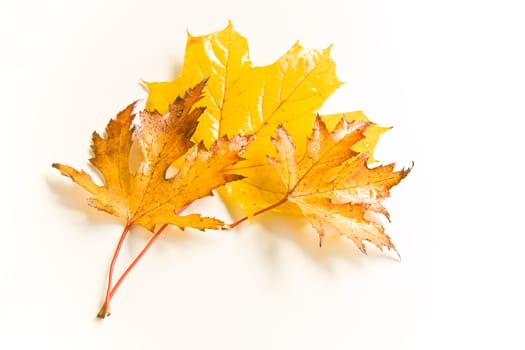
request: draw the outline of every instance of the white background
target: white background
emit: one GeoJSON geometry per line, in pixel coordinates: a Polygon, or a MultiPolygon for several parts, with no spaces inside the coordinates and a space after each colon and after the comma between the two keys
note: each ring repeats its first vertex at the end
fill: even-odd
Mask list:
{"type": "MultiPolygon", "coordinates": [[[[523,349],[524,286],[523,169],[523,130],[525,81],[524,24],[520,1],[332,1],[281,0],[251,1],[2,1],[0,6],[1,166],[0,307],[0,348],[9,349],[399,349],[486,348],[523,349]],[[131,101],[146,96],[139,82],[172,79],[181,66],[187,30],[196,35],[223,29],[229,19],[249,39],[252,59],[258,65],[271,63],[298,39],[307,47],[322,48],[332,43],[340,79],[347,82],[323,108],[329,112],[361,109],[378,124],[395,126],[381,141],[376,157],[385,162],[416,163],[413,171],[386,203],[394,220],[387,228],[402,256],[402,263],[371,248],[369,256],[361,255],[349,241],[331,237],[320,250],[315,235],[302,221],[266,215],[255,225],[244,224],[231,232],[168,232],[152,247],[115,296],[111,318],[99,322],[95,317],[103,297],[107,269],[122,223],[85,205],[86,194],[49,166],[55,161],[86,167],[91,131],[103,129],[108,119],[131,101]]],[[[123,247],[120,270],[144,244],[148,235],[137,229],[123,247]]],[[[215,197],[193,207],[230,220],[230,213],[215,197]]]]}

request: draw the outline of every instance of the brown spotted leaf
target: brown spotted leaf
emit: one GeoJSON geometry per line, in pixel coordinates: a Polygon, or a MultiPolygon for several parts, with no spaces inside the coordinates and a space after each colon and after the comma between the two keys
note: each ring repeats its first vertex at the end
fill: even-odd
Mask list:
{"type": "Polygon", "coordinates": [[[394,171],[394,164],[369,168],[368,163],[368,153],[358,153],[351,148],[364,138],[364,134],[371,123],[356,120],[349,122],[343,117],[330,133],[323,120],[318,116],[303,154],[297,154],[294,142],[284,127],[278,127],[276,137],[272,140],[277,150],[277,156],[268,158],[281,180],[281,187],[275,189],[283,198],[272,207],[283,205],[292,205],[309,220],[319,235],[321,243],[327,229],[331,229],[351,239],[362,252],[367,252],[363,241],[368,241],[380,248],[396,249],[388,236],[384,233],[384,229],[380,223],[370,218],[367,213],[383,214],[388,218],[388,213],[380,201],[389,196],[390,188],[398,183],[409,173],[410,169],[394,171]]]}
{"type": "Polygon", "coordinates": [[[155,225],[170,224],[183,228],[187,226],[201,229],[222,227],[223,223],[219,220],[194,214],[183,216],[176,212],[198,199],[210,195],[212,190],[227,183],[242,178],[226,169],[240,160],[240,156],[250,139],[250,136],[219,137],[208,149],[201,142],[188,153],[194,145],[191,138],[197,127],[198,120],[205,108],[195,106],[201,98],[206,81],[204,80],[193,88],[188,90],[183,98],[179,97],[170,106],[166,115],[145,111],[137,115],[133,113],[135,103],[129,106],[107,125],[105,137],[94,132],[92,142],[93,157],[89,160],[102,176],[103,184],[98,186],[86,172],[77,170],[67,165],[53,164],[55,168],[91,193],[90,204],[98,209],[126,220],[128,225],[138,224],[152,231],[155,225]],[[141,153],[140,162],[134,170],[130,163],[133,143],[138,143],[141,153]],[[185,157],[174,175],[168,177],[168,169],[181,156],[185,157]],[[140,119],[140,125],[134,125],[135,119],[140,119]]]}

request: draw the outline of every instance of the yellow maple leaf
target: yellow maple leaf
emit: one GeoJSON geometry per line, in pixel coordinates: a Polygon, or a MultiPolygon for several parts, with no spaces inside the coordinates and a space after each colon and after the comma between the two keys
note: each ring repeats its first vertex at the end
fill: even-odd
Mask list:
{"type": "Polygon", "coordinates": [[[286,203],[293,205],[309,220],[318,233],[321,243],[326,229],[331,228],[352,240],[362,252],[367,252],[363,241],[368,241],[380,248],[396,249],[394,245],[385,233],[381,224],[366,217],[365,214],[370,212],[382,214],[389,218],[389,214],[380,202],[388,196],[390,188],[398,183],[409,173],[410,169],[394,171],[394,164],[369,168],[367,164],[368,153],[356,153],[351,148],[364,138],[364,133],[370,124],[362,121],[348,122],[344,117],[330,133],[321,118],[317,118],[311,135],[307,143],[304,153],[298,153],[294,143],[284,127],[278,127],[276,137],[272,139],[278,153],[276,158],[269,158],[270,162],[279,174],[281,179],[281,186],[274,189],[282,198],[272,206],[276,207],[286,203]]]}
{"type": "MultiPolygon", "coordinates": [[[[276,197],[272,190],[275,183],[279,181],[278,176],[270,171],[265,154],[274,152],[270,140],[278,125],[283,125],[293,137],[299,150],[303,148],[317,111],[323,103],[341,84],[335,73],[335,64],[330,57],[330,48],[323,50],[306,50],[297,43],[273,64],[261,67],[253,67],[250,61],[247,40],[235,31],[230,21],[224,30],[201,36],[188,35],[184,64],[181,75],[172,82],[145,82],[149,92],[146,109],[164,111],[166,104],[181,92],[183,88],[209,76],[203,101],[207,108],[194,135],[194,140],[201,141],[208,145],[222,135],[251,134],[257,136],[246,149],[244,160],[236,169],[247,179],[226,185],[228,195],[235,199],[249,216],[273,203],[276,197]]],[[[366,139],[355,146],[356,150],[372,153],[380,135],[387,129],[372,124],[367,132],[366,139]]],[[[349,119],[367,120],[362,112],[344,113],[349,119]]],[[[325,116],[328,122],[339,118],[341,114],[325,116]]],[[[279,210],[287,210],[285,205],[279,210]]]]}
{"type": "Polygon", "coordinates": [[[182,89],[209,76],[209,80],[205,89],[203,103],[207,108],[201,119],[199,127],[194,136],[194,140],[203,141],[207,145],[223,135],[231,136],[240,133],[258,135],[250,147],[256,155],[264,154],[257,151],[270,145],[270,137],[274,134],[276,126],[282,124],[299,135],[306,136],[310,129],[303,127],[312,123],[316,113],[326,98],[334,92],[341,84],[335,74],[335,64],[330,57],[330,48],[321,51],[315,50],[306,50],[297,43],[287,52],[271,65],[260,67],[253,67],[250,61],[247,40],[235,31],[230,21],[224,30],[201,36],[188,35],[184,64],[181,75],[172,82],[145,82],[149,94],[146,109],[162,111],[166,108],[166,102],[179,95],[182,89]]]}

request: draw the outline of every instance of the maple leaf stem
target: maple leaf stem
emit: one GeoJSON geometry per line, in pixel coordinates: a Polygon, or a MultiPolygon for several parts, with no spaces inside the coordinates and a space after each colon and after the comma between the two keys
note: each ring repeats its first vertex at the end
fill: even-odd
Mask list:
{"type": "MultiPolygon", "coordinates": [[[[111,264],[110,270],[110,274],[107,293],[106,296],[106,300],[99,313],[96,317],[104,318],[110,315],[110,302],[116,292],[124,280],[135,266],[168,226],[169,225],[165,224],[158,229],[150,239],[145,246],[130,264],[122,274],[113,287],[111,289],[111,283],[112,279],[113,269],[115,262],[125,237],[129,231],[131,223],[126,226],[126,227],[116,249],[114,257],[111,264]]],[[[191,203],[191,201],[177,210],[176,213],[178,215],[188,207],[191,203]]]]}
{"type": "MultiPolygon", "coordinates": [[[[263,213],[271,210],[281,205],[287,201],[288,197],[289,196],[285,196],[285,197],[271,205],[267,207],[261,209],[255,212],[254,212],[252,216],[257,216],[263,213]]],[[[248,219],[250,217],[246,216],[226,226],[230,227],[228,228],[233,228],[237,226],[248,219]]]]}
{"type": "Polygon", "coordinates": [[[115,284],[110,293],[110,299],[112,298],[120,286],[123,281],[134,267],[140,260],[143,256],[149,249],[168,225],[163,225],[150,239],[145,246],[137,256],[130,264],[123,273],[119,279],[115,284]]]}
{"type": "Polygon", "coordinates": [[[111,311],[110,310],[111,290],[114,268],[117,259],[124,241],[132,225],[132,222],[128,221],[125,226],[119,240],[111,261],[109,270],[108,281],[105,299],[104,303],[101,309],[97,315],[98,318],[104,318],[110,315],[111,311]]]}

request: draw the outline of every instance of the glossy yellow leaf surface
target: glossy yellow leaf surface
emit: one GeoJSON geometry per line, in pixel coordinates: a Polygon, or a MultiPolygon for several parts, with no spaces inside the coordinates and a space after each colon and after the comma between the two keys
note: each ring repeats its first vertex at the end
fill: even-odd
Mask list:
{"type": "Polygon", "coordinates": [[[208,145],[222,135],[253,134],[257,136],[247,151],[253,155],[245,157],[252,160],[254,154],[263,158],[265,153],[259,151],[270,144],[270,137],[274,135],[276,126],[282,124],[293,130],[299,135],[308,135],[310,127],[305,127],[313,122],[315,114],[327,97],[341,85],[335,74],[335,64],[330,57],[330,50],[306,50],[297,43],[273,64],[262,67],[253,67],[250,61],[247,40],[234,30],[230,22],[224,30],[207,35],[199,36],[188,35],[184,64],[181,75],[172,82],[162,82],[146,83],[149,93],[146,109],[164,111],[167,102],[174,99],[185,88],[205,78],[209,78],[202,103],[208,107],[201,119],[199,127],[194,136],[194,140],[203,141],[208,145]]]}
{"type": "Polygon", "coordinates": [[[200,124],[194,136],[194,140],[204,141],[205,145],[209,145],[223,135],[232,136],[241,133],[249,134],[250,129],[241,127],[247,118],[246,109],[245,92],[251,84],[251,64],[249,57],[247,40],[234,30],[230,22],[224,30],[204,36],[194,36],[188,34],[184,65],[180,76],[172,82],[145,83],[150,93],[146,105],[146,109],[164,112],[168,102],[173,100],[177,96],[188,86],[192,86],[203,79],[208,78],[202,103],[207,107],[200,120],[200,124]]]}
{"type": "Polygon", "coordinates": [[[409,173],[410,169],[394,171],[394,164],[370,168],[367,164],[368,153],[357,153],[351,148],[365,138],[364,134],[370,124],[362,121],[347,122],[343,117],[330,133],[321,118],[317,118],[314,128],[303,153],[298,152],[292,139],[284,127],[279,127],[273,142],[278,152],[277,158],[270,158],[270,162],[281,178],[281,186],[275,189],[280,192],[282,199],[275,204],[276,206],[287,203],[295,205],[302,214],[307,217],[322,239],[327,229],[332,229],[351,239],[361,251],[365,252],[364,240],[370,242],[380,248],[396,249],[385,232],[381,224],[368,218],[365,214],[369,212],[385,215],[388,219],[388,213],[380,201],[390,195],[390,188],[398,183],[409,173]]]}
{"type": "Polygon", "coordinates": [[[135,104],[129,106],[107,125],[104,136],[93,133],[91,164],[102,174],[103,184],[98,186],[85,171],[79,171],[69,166],[55,163],[54,167],[91,193],[90,204],[96,208],[126,220],[128,226],[135,224],[141,225],[151,230],[158,224],[171,224],[182,228],[187,226],[200,229],[221,227],[223,223],[219,220],[194,214],[184,216],[178,215],[177,211],[198,199],[211,194],[212,190],[228,182],[240,179],[239,175],[233,174],[228,168],[240,160],[240,156],[251,137],[246,136],[221,137],[207,148],[202,143],[193,148],[194,143],[190,140],[197,127],[199,118],[204,111],[204,107],[196,107],[196,103],[200,101],[205,80],[186,92],[184,98],[176,98],[174,103],[169,105],[167,114],[145,111],[140,113],[140,126],[134,125],[134,121],[137,115],[133,113],[135,104]],[[141,159],[134,167],[130,158],[134,141],[138,143],[141,153],[141,159]],[[171,165],[182,156],[185,157],[173,176],[168,177],[167,172],[171,165]]]}

